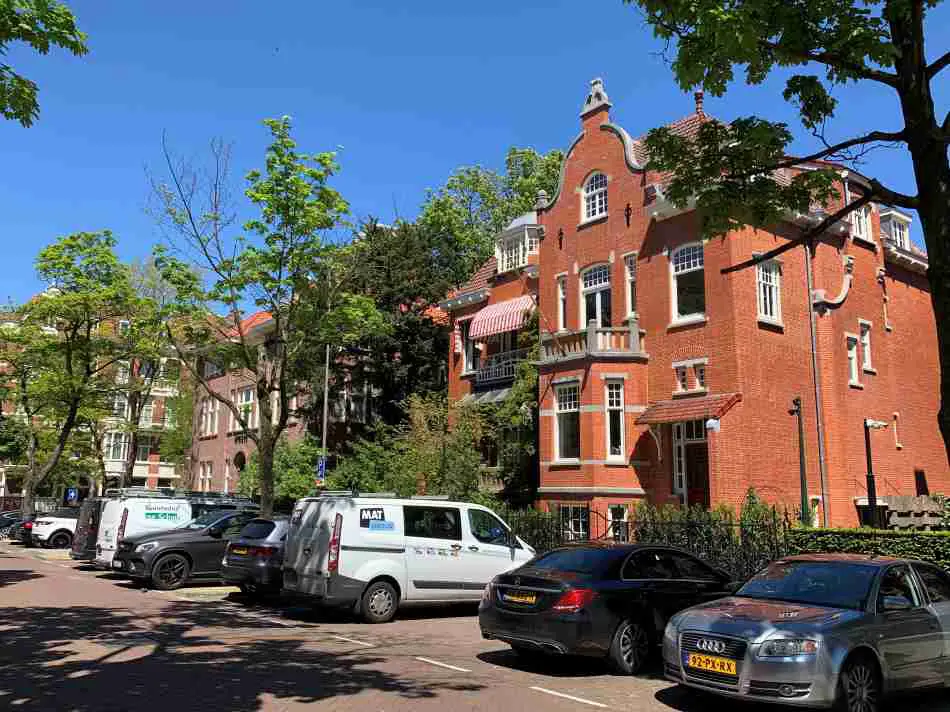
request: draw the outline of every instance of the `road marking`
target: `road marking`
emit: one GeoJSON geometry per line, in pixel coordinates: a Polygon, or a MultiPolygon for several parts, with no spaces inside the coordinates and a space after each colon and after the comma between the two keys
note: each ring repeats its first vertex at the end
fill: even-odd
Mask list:
{"type": "Polygon", "coordinates": [[[471,670],[440,662],[424,657],[416,657],[415,659],[432,665],[452,670],[458,672],[463,672],[467,673],[471,672],[471,670]]]}
{"type": "Polygon", "coordinates": [[[350,638],[343,636],[335,635],[330,636],[337,640],[354,644],[359,645],[365,647],[374,647],[373,644],[350,638]]]}
{"type": "Polygon", "coordinates": [[[566,699],[598,708],[607,708],[607,705],[594,701],[578,697],[536,686],[533,686],[529,689],[554,696],[566,699]]]}

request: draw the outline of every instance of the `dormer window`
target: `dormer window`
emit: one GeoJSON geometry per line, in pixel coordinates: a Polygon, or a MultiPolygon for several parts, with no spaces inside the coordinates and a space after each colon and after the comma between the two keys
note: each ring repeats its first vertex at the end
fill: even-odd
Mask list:
{"type": "Polygon", "coordinates": [[[895,245],[900,248],[906,250],[908,249],[908,228],[907,224],[899,220],[893,220],[891,223],[891,237],[895,245]]]}
{"type": "Polygon", "coordinates": [[[586,222],[607,214],[607,177],[601,173],[595,173],[587,179],[584,188],[584,219],[586,222]]]}

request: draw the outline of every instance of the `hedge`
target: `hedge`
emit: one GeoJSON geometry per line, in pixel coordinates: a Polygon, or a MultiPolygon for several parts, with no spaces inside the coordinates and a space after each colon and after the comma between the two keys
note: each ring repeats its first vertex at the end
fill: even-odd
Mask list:
{"type": "Polygon", "coordinates": [[[935,532],[917,531],[912,532],[864,529],[791,529],[788,533],[788,547],[790,553],[824,553],[837,552],[861,554],[872,554],[927,561],[938,565],[945,569],[950,569],[950,531],[939,531],[935,532]]]}

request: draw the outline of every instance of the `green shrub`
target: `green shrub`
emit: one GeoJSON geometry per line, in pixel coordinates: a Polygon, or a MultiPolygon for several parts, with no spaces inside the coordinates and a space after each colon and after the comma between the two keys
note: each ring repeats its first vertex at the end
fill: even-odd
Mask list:
{"type": "Polygon", "coordinates": [[[909,532],[863,529],[793,529],[788,534],[790,553],[830,553],[834,552],[877,555],[921,560],[931,562],[945,568],[950,568],[950,532],[909,532]]]}

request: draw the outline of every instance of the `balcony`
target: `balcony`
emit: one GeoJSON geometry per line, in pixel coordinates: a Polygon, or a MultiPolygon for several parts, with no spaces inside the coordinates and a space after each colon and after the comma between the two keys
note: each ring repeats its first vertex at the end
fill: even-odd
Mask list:
{"type": "Polygon", "coordinates": [[[513,380],[517,370],[517,364],[526,359],[528,352],[527,348],[498,353],[487,357],[475,372],[475,379],[477,384],[485,384],[513,380]]]}
{"type": "Polygon", "coordinates": [[[147,431],[163,430],[168,428],[172,428],[176,425],[174,419],[168,416],[164,416],[159,418],[153,417],[143,417],[139,421],[139,429],[147,431]]]}
{"type": "Polygon", "coordinates": [[[631,319],[628,327],[599,327],[593,321],[583,330],[542,334],[540,365],[544,365],[578,359],[594,358],[605,360],[648,360],[648,355],[644,350],[644,331],[640,329],[637,319],[631,319]]]}

